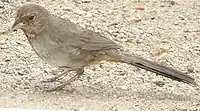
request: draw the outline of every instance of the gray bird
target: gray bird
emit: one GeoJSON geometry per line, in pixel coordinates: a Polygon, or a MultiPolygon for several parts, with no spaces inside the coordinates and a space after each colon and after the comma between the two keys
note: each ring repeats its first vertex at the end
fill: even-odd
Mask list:
{"type": "Polygon", "coordinates": [[[52,78],[48,79],[49,82],[59,79],[62,76],[66,74],[71,71],[75,71],[77,74],[67,81],[62,84],[58,86],[48,90],[49,91],[53,91],[61,89],[66,85],[75,80],[79,76],[81,76],[84,72],[84,67],[93,64],[97,63],[104,60],[109,61],[120,62],[130,64],[135,66],[152,72],[175,80],[184,82],[190,84],[197,85],[193,78],[181,72],[171,68],[163,66],[158,64],[133,55],[127,54],[119,50],[120,46],[111,40],[105,37],[100,34],[90,30],[82,28],[82,27],[73,23],[69,20],[60,18],[57,16],[50,13],[44,8],[38,5],[31,4],[27,4],[22,6],[17,10],[17,14],[14,23],[12,27],[13,30],[22,29],[26,36],[30,44],[35,52],[38,56],[49,64],[60,68],[64,69],[63,73],[59,74],[52,78]]]}

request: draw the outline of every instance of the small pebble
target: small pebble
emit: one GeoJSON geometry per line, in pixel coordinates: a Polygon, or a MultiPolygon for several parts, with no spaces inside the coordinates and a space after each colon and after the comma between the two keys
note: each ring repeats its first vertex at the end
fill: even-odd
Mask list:
{"type": "Polygon", "coordinates": [[[164,84],[165,86],[165,82],[161,80],[155,79],[151,81],[158,86],[162,87],[164,84]]]}
{"type": "Polygon", "coordinates": [[[128,89],[128,86],[121,86],[121,89],[126,90],[128,89]]]}
{"type": "Polygon", "coordinates": [[[4,8],[4,5],[2,4],[0,4],[0,8],[4,8]]]}
{"type": "Polygon", "coordinates": [[[139,22],[143,19],[141,18],[135,17],[137,18],[134,18],[130,21],[139,22]]]}
{"type": "Polygon", "coordinates": [[[12,60],[10,59],[5,59],[5,62],[10,62],[12,60]]]}
{"type": "Polygon", "coordinates": [[[155,56],[160,55],[164,53],[169,51],[170,47],[171,46],[165,45],[159,45],[155,46],[153,50],[151,52],[152,55],[155,56]]]}
{"type": "Polygon", "coordinates": [[[1,40],[0,43],[0,45],[2,45],[6,44],[6,40],[1,40]]]}
{"type": "Polygon", "coordinates": [[[194,67],[189,66],[187,69],[188,74],[189,73],[193,73],[194,71],[194,67]]]}
{"type": "Polygon", "coordinates": [[[90,3],[92,1],[88,0],[83,0],[80,2],[85,3],[90,3]]]}
{"type": "Polygon", "coordinates": [[[146,8],[139,6],[135,7],[136,10],[144,10],[146,8]]]}
{"type": "Polygon", "coordinates": [[[17,72],[17,74],[21,76],[26,75],[22,72],[21,71],[17,72]]]}
{"type": "Polygon", "coordinates": [[[160,7],[164,7],[165,5],[166,4],[162,3],[161,2],[160,7]]]}
{"type": "Polygon", "coordinates": [[[2,46],[0,46],[0,49],[8,49],[8,47],[4,45],[2,46]]]}
{"type": "Polygon", "coordinates": [[[178,25],[180,23],[177,21],[173,23],[175,24],[173,25],[178,25]]]}
{"type": "Polygon", "coordinates": [[[168,2],[172,5],[175,5],[175,1],[170,1],[168,2]]]}

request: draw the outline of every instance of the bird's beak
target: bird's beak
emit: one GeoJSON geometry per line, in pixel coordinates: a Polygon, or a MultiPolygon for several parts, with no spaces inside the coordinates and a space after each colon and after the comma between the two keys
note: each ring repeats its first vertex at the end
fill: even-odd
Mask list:
{"type": "Polygon", "coordinates": [[[15,20],[14,25],[13,23],[12,30],[14,31],[23,27],[24,25],[24,23],[22,23],[21,19],[17,17],[15,20]]]}

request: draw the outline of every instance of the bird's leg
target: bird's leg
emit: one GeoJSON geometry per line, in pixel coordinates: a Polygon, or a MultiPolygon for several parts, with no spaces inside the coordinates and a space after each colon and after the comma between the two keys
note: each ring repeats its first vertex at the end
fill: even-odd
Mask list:
{"type": "Polygon", "coordinates": [[[71,71],[73,70],[71,69],[64,69],[64,71],[59,74],[55,75],[55,76],[42,81],[43,82],[53,82],[60,78],[61,76],[65,76],[71,71]]]}
{"type": "Polygon", "coordinates": [[[82,75],[83,75],[84,70],[85,69],[81,68],[77,70],[75,75],[71,78],[68,80],[64,82],[60,85],[55,87],[54,88],[45,90],[45,91],[49,92],[61,90],[63,88],[67,85],[74,81],[75,80],[82,75]]]}

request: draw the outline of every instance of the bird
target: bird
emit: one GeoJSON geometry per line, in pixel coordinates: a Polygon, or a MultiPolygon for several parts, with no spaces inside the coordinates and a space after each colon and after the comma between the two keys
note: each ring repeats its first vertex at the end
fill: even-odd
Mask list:
{"type": "Polygon", "coordinates": [[[51,13],[43,7],[39,5],[33,4],[24,4],[17,9],[14,23],[11,29],[15,31],[19,29],[23,30],[29,43],[36,54],[43,60],[47,63],[53,66],[64,70],[63,72],[58,74],[51,78],[48,78],[47,81],[50,82],[57,80],[61,77],[66,75],[73,70],[76,74],[68,80],[57,86],[49,89],[46,91],[55,91],[63,89],[67,85],[71,82],[75,80],[79,77],[84,74],[84,68],[88,66],[93,64],[97,64],[102,61],[126,63],[157,74],[166,77],[182,82],[193,85],[197,85],[194,78],[184,73],[173,68],[167,67],[151,61],[144,59],[133,54],[129,54],[121,50],[121,46],[116,43],[110,39],[106,37],[101,34],[83,27],[72,22],[68,19],[65,19],[51,13]]]}

